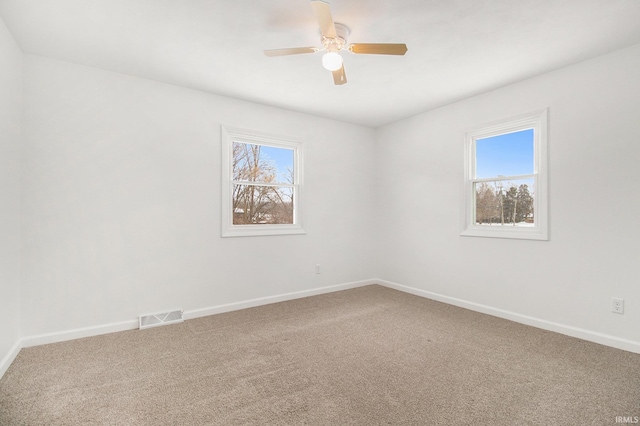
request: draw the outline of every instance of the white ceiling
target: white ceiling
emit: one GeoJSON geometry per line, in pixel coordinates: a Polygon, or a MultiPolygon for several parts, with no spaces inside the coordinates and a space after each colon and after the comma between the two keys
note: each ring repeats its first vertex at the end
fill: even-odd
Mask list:
{"type": "Polygon", "coordinates": [[[407,43],[407,56],[354,55],[347,52],[343,54],[348,84],[334,87],[331,74],[321,67],[321,53],[271,58],[262,55],[264,49],[319,45],[319,31],[308,0],[0,0],[0,15],[24,52],[48,57],[355,123],[376,127],[520,80],[640,42],[640,0],[330,0],[334,20],[345,24],[352,30],[348,42],[407,43]]]}

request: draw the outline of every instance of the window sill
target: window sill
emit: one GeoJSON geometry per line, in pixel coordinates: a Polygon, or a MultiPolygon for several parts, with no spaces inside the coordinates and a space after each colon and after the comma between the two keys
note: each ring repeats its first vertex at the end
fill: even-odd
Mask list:
{"type": "Polygon", "coordinates": [[[512,227],[512,229],[508,229],[508,225],[505,226],[501,225],[497,225],[491,229],[485,229],[490,226],[477,227],[470,227],[464,230],[460,235],[463,236],[482,237],[493,238],[519,239],[528,240],[542,240],[544,241],[549,239],[546,232],[538,228],[512,227]]]}
{"type": "Polygon", "coordinates": [[[222,230],[222,237],[237,237],[260,236],[265,236],[306,234],[306,231],[301,226],[293,225],[243,225],[241,226],[231,226],[222,230]]]}

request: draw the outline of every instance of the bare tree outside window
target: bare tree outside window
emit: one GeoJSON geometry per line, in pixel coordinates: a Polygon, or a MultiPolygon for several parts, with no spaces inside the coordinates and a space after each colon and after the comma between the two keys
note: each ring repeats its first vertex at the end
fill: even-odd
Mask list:
{"type": "Polygon", "coordinates": [[[303,225],[303,214],[304,192],[303,183],[304,143],[295,138],[223,126],[221,130],[221,152],[222,156],[221,173],[222,192],[221,237],[243,237],[306,234],[303,225]]]}
{"type": "Polygon", "coordinates": [[[294,176],[293,163],[294,153],[292,149],[238,142],[233,142],[233,184],[232,201],[233,225],[278,224],[294,224],[294,176]]]}

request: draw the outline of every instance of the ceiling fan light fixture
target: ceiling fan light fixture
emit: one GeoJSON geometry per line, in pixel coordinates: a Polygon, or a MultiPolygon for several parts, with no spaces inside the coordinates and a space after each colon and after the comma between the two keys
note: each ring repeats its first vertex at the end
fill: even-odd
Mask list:
{"type": "Polygon", "coordinates": [[[336,71],[341,68],[343,63],[343,59],[340,54],[334,51],[329,51],[323,55],[322,60],[322,64],[324,68],[330,71],[336,71]]]}

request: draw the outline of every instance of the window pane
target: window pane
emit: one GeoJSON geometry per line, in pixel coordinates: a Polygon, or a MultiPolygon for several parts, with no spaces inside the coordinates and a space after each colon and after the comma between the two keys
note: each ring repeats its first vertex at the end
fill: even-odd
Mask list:
{"type": "Polygon", "coordinates": [[[534,187],[533,179],[521,179],[523,180],[507,181],[479,182],[474,184],[475,202],[475,224],[491,226],[534,226],[535,222],[534,209],[534,187]]]}
{"type": "Polygon", "coordinates": [[[255,224],[293,224],[293,188],[289,187],[265,186],[233,184],[233,204],[232,208],[234,225],[255,224]]]}
{"type": "Polygon", "coordinates": [[[237,142],[233,142],[233,180],[238,181],[268,183],[294,183],[294,150],[291,149],[237,142]]]}
{"type": "Polygon", "coordinates": [[[476,152],[476,178],[488,178],[492,177],[521,175],[534,173],[534,133],[533,129],[525,130],[476,140],[475,144],[476,152]]]}

